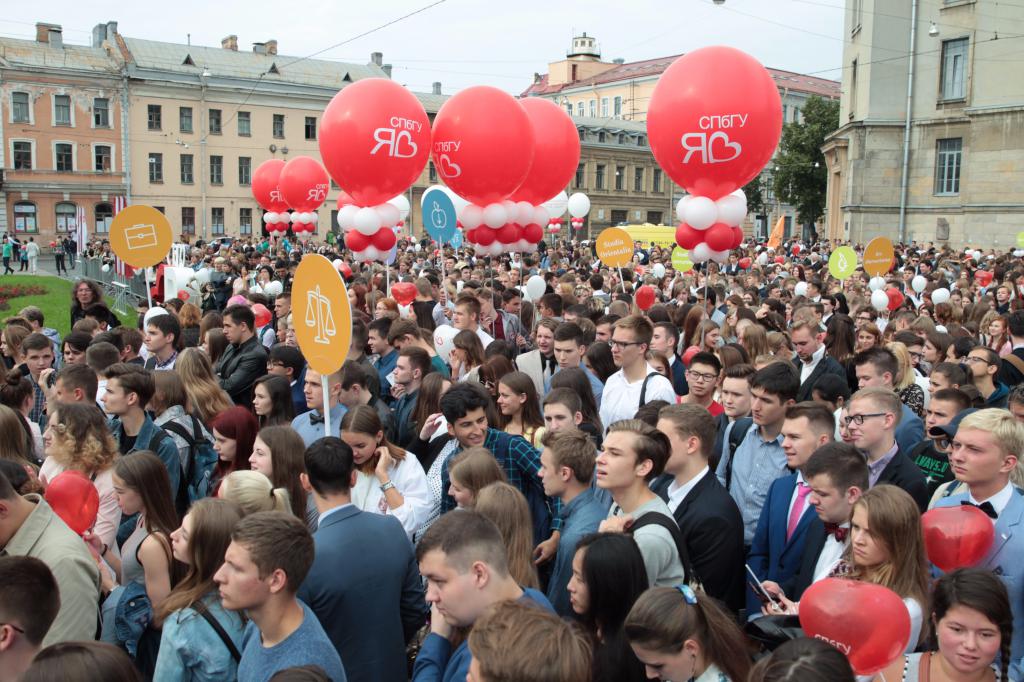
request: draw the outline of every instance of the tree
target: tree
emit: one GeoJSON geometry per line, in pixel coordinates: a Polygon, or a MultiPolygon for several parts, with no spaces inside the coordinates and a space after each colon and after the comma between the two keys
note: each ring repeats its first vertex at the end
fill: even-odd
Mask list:
{"type": "Polygon", "coordinates": [[[764,179],[760,173],[746,185],[742,189],[745,196],[748,212],[752,213],[756,216],[763,215],[766,207],[764,197],[764,179]]]}
{"type": "Polygon", "coordinates": [[[798,221],[809,226],[823,216],[826,196],[827,180],[827,169],[821,148],[825,141],[825,137],[839,127],[839,101],[812,96],[806,102],[803,111],[803,121],[790,123],[784,125],[778,152],[773,162],[777,170],[774,174],[774,190],[779,199],[797,208],[798,221]]]}

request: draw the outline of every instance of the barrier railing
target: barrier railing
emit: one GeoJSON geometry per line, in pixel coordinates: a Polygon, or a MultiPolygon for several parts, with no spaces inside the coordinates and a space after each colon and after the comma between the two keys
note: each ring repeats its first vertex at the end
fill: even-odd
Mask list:
{"type": "Polygon", "coordinates": [[[104,271],[104,264],[101,258],[81,258],[82,276],[95,281],[101,285],[107,298],[113,302],[113,308],[118,312],[123,314],[127,312],[129,306],[134,307],[136,303],[147,299],[146,284],[143,271],[138,271],[131,277],[127,278],[117,274],[112,264],[104,271]]]}

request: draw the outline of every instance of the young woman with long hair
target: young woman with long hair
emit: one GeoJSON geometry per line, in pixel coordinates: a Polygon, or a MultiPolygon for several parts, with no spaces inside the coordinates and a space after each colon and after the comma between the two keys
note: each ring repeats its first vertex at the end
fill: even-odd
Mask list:
{"type": "MultiPolygon", "coordinates": [[[[748,682],[855,682],[856,678],[847,657],[835,647],[819,639],[802,637],[797,639],[788,640],[751,668],[748,682]]],[[[893,682],[893,677],[887,682],[893,682]]]]}
{"type": "Polygon", "coordinates": [[[200,309],[192,303],[186,302],[182,306],[178,314],[179,321],[182,332],[182,341],[185,347],[197,347],[200,342],[200,326],[202,318],[200,309]]]}
{"type": "Polygon", "coordinates": [[[769,355],[771,353],[767,337],[767,331],[764,326],[759,323],[745,326],[740,333],[740,343],[746,350],[750,359],[755,359],[763,355],[769,355]]]}
{"type": "MultiPolygon", "coordinates": [[[[452,382],[449,378],[438,372],[430,372],[422,380],[413,414],[413,422],[417,432],[425,425],[428,418],[432,415],[440,413],[440,398],[452,387],[452,382]]],[[[432,440],[448,433],[443,415],[439,417],[442,421],[430,439],[432,440]]]]}
{"type": "Polygon", "coordinates": [[[923,350],[924,354],[924,360],[932,366],[945,361],[949,347],[954,344],[954,339],[952,335],[944,332],[935,331],[927,334],[923,350]]]}
{"type": "Polygon", "coordinates": [[[1008,317],[990,310],[981,321],[980,330],[987,346],[998,353],[1002,357],[1012,352],[1012,345],[1008,330],[1008,317]]]}
{"type": "Polygon", "coordinates": [[[624,627],[628,615],[635,602],[648,589],[648,579],[642,555],[631,535],[614,533],[595,533],[583,537],[577,545],[572,562],[572,573],[567,588],[570,595],[570,604],[594,646],[594,682],[639,682],[647,679],[644,667],[630,648],[624,627]]]}
{"type": "Polygon", "coordinates": [[[0,355],[2,355],[4,368],[11,370],[23,362],[21,347],[22,342],[28,337],[31,332],[19,325],[13,324],[7,324],[0,333],[0,355]]]}
{"type": "Polygon", "coordinates": [[[305,472],[304,457],[305,445],[297,432],[288,425],[264,426],[259,432],[254,442],[251,455],[249,459],[250,469],[263,474],[270,480],[274,488],[282,488],[288,491],[291,511],[297,518],[305,520],[310,529],[315,529],[319,516],[301,483],[300,475],[305,472]]]}
{"type": "MultiPolygon", "coordinates": [[[[102,413],[92,403],[57,403],[48,418],[47,428],[43,435],[46,458],[39,472],[40,481],[44,487],[66,469],[79,471],[92,481],[99,495],[99,507],[95,523],[89,534],[95,537],[101,546],[114,544],[122,513],[116,494],[114,463],[119,459],[119,450],[102,413]]],[[[168,481],[168,495],[171,486],[168,481]]]]}
{"type": "Polygon", "coordinates": [[[499,395],[498,390],[498,386],[501,378],[510,373],[514,372],[515,368],[510,360],[503,355],[496,355],[486,359],[479,369],[478,376],[480,382],[488,392],[497,405],[499,395]]]}
{"type": "Polygon", "coordinates": [[[295,416],[290,383],[287,378],[279,375],[264,375],[254,382],[253,404],[254,412],[257,417],[260,427],[266,427],[280,425],[290,425],[295,416]]]}
{"type": "Polygon", "coordinates": [[[0,404],[0,460],[10,460],[33,471],[37,470],[37,459],[34,453],[34,439],[27,421],[21,413],[5,405],[0,404]]]}
{"type": "Polygon", "coordinates": [[[240,614],[223,608],[213,577],[224,561],[224,555],[231,540],[231,533],[243,515],[236,504],[223,499],[205,498],[196,502],[182,520],[180,527],[171,534],[172,553],[175,559],[187,567],[187,574],[171,591],[155,614],[155,621],[162,625],[162,635],[154,675],[155,680],[178,680],[193,682],[233,679],[238,665],[219,632],[214,638],[207,617],[215,620],[237,650],[242,648],[243,619],[240,614]]]}
{"type": "Polygon", "coordinates": [[[589,434],[600,436],[604,431],[604,426],[601,421],[598,406],[589,380],[583,370],[577,367],[561,370],[551,377],[550,390],[558,388],[568,388],[580,397],[582,421],[580,427],[589,434]],[[593,426],[593,430],[583,425],[589,425],[593,426]]]}
{"type": "Polygon", "coordinates": [[[506,482],[506,474],[490,451],[483,447],[478,446],[464,449],[452,457],[447,463],[449,474],[449,494],[456,502],[459,507],[465,509],[474,507],[478,495],[483,488],[495,482],[506,482]]]}
{"type": "Polygon", "coordinates": [[[253,445],[259,428],[255,416],[243,406],[234,406],[217,415],[211,422],[211,429],[213,436],[213,446],[218,455],[218,460],[213,472],[211,490],[215,492],[221,480],[230,473],[239,470],[248,470],[253,445]]]}
{"type": "Polygon", "coordinates": [[[4,380],[0,387],[0,403],[10,408],[20,415],[26,433],[24,437],[30,447],[33,462],[42,461],[44,456],[42,434],[39,424],[29,419],[35,403],[35,394],[32,382],[19,370],[11,370],[4,373],[4,380]]]}
{"type": "Polygon", "coordinates": [[[455,381],[471,380],[478,381],[479,368],[484,362],[484,349],[482,343],[476,333],[468,330],[462,330],[456,334],[452,341],[453,345],[450,355],[451,379],[455,381]]]}
{"type": "Polygon", "coordinates": [[[746,682],[751,660],[745,655],[746,639],[733,618],[706,594],[684,585],[677,587],[655,587],[643,593],[632,607],[625,621],[624,629],[633,652],[646,669],[648,676],[668,680],[692,680],[703,682],[746,682]]]}
{"type": "Polygon", "coordinates": [[[194,419],[189,407],[188,396],[181,378],[176,371],[151,372],[154,380],[155,391],[147,406],[154,415],[154,422],[168,433],[174,441],[178,449],[183,472],[187,469],[192,446],[187,438],[175,431],[180,429],[190,436],[192,442],[198,443],[204,440],[212,443],[212,436],[201,420],[194,419]]]}
{"type": "Polygon", "coordinates": [[[906,345],[900,342],[890,342],[887,347],[897,359],[898,367],[897,375],[894,379],[894,388],[903,403],[920,417],[924,418],[924,405],[925,397],[923,388],[916,383],[912,360],[906,345]]]}
{"type": "Polygon", "coordinates": [[[584,357],[583,362],[588,369],[603,383],[607,382],[608,378],[618,370],[614,363],[609,343],[594,342],[587,350],[584,357]]]}
{"type": "Polygon", "coordinates": [[[531,516],[526,498],[517,488],[503,481],[490,484],[481,489],[472,509],[494,522],[501,533],[507,552],[510,574],[521,587],[539,589],[539,582],[533,559],[533,551],[534,547],[531,516]]]}
{"type": "Polygon", "coordinates": [[[882,334],[878,327],[873,323],[866,323],[859,328],[856,333],[856,352],[860,352],[881,345],[882,341],[882,334]]]}
{"type": "Polygon", "coordinates": [[[268,477],[259,472],[250,470],[238,470],[227,475],[222,481],[216,492],[218,498],[228,500],[238,505],[244,516],[263,511],[278,511],[291,514],[291,504],[288,491],[280,487],[275,487],[268,477]]]}
{"type": "Polygon", "coordinates": [[[527,373],[516,371],[505,375],[499,379],[497,405],[500,411],[500,426],[506,433],[523,436],[534,448],[539,444],[545,431],[543,416],[540,409],[540,401],[533,381],[527,373]]]}
{"type": "Polygon", "coordinates": [[[682,324],[681,338],[684,344],[690,344],[699,326],[707,317],[705,310],[700,305],[695,305],[687,312],[682,324]]]}
{"type": "Polygon", "coordinates": [[[715,353],[721,340],[721,335],[720,326],[714,321],[705,319],[698,324],[689,340],[689,346],[695,346],[706,352],[715,353]]]}
{"type": "Polygon", "coordinates": [[[204,424],[210,425],[215,417],[234,406],[229,396],[220,386],[214,374],[210,358],[200,350],[195,348],[187,348],[180,352],[175,362],[175,372],[180,376],[189,399],[189,405],[204,424]]]}
{"type": "Polygon", "coordinates": [[[341,421],[341,438],[351,447],[357,472],[357,480],[350,492],[352,504],[364,511],[395,516],[411,538],[428,517],[432,504],[425,473],[417,457],[413,454],[389,442],[385,435],[378,412],[370,405],[361,405],[347,412],[341,421]]]}

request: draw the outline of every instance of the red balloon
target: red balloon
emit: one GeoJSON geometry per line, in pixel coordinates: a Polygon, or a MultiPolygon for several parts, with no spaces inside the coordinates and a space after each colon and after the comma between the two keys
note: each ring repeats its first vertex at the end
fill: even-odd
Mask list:
{"type": "Polygon", "coordinates": [[[387,252],[391,250],[397,243],[397,237],[391,228],[383,227],[376,232],[371,238],[372,245],[380,251],[387,252]]]}
{"type": "Polygon", "coordinates": [[[777,264],[783,264],[785,263],[785,259],[784,257],[780,255],[781,256],[776,256],[773,261],[777,264]]]}
{"type": "Polygon", "coordinates": [[[902,655],[910,639],[911,622],[907,607],[897,594],[882,586],[862,581],[838,578],[827,578],[811,585],[804,593],[800,601],[799,620],[806,636],[823,640],[845,654],[856,674],[866,676],[874,674],[902,655]]]}
{"type": "Polygon", "coordinates": [[[338,269],[342,276],[347,280],[351,278],[353,274],[351,268],[347,262],[342,262],[338,269]]]}
{"type": "Polygon", "coordinates": [[[95,524],[99,503],[98,493],[92,482],[81,471],[69,470],[59,474],[47,485],[44,497],[55,513],[77,534],[81,535],[95,524]]]}
{"type": "Polygon", "coordinates": [[[748,257],[743,258],[739,259],[738,264],[743,269],[749,269],[752,263],[752,259],[748,257]]]}
{"type": "Polygon", "coordinates": [[[540,242],[543,238],[544,234],[543,229],[540,225],[533,223],[523,226],[522,238],[526,241],[535,244],[540,242]]]}
{"type": "Polygon", "coordinates": [[[464,237],[465,241],[472,243],[476,243],[477,235],[477,228],[473,228],[465,232],[464,237]]]}
{"type": "Polygon", "coordinates": [[[717,251],[727,250],[731,247],[733,240],[733,233],[731,227],[723,223],[716,223],[704,232],[704,240],[712,250],[717,251]]]}
{"type": "Polygon", "coordinates": [[[987,287],[993,280],[993,272],[986,270],[978,270],[974,273],[974,277],[980,286],[987,287]]]}
{"type": "Polygon", "coordinates": [[[659,164],[672,179],[692,194],[718,199],[741,187],[758,175],[771,158],[779,142],[782,124],[782,106],[777,86],[767,70],[753,57],[735,48],[718,46],[697,49],[676,60],[661,76],[652,93],[647,116],[647,129],[652,151],[659,164]]]}
{"type": "Polygon", "coordinates": [[[401,305],[409,305],[415,300],[417,293],[416,285],[410,282],[399,282],[392,285],[391,290],[391,297],[401,305]]]}
{"type": "Polygon", "coordinates": [[[360,252],[366,249],[371,243],[371,238],[363,234],[356,230],[351,230],[345,234],[345,244],[347,248],[354,252],[360,252]]]}
{"type": "Polygon", "coordinates": [[[419,176],[427,163],[430,147],[430,124],[424,108],[416,96],[394,81],[382,78],[368,78],[347,85],[335,95],[324,111],[320,125],[319,149],[324,163],[332,178],[361,206],[377,205],[405,191],[419,176]]]}
{"type": "Polygon", "coordinates": [[[272,316],[268,308],[262,304],[258,303],[252,306],[252,310],[254,314],[256,326],[261,327],[265,326],[270,323],[272,316]]]}
{"type": "Polygon", "coordinates": [[[487,227],[478,227],[475,231],[475,243],[476,243],[482,246],[488,246],[494,243],[497,238],[497,230],[487,227]]]}
{"type": "Polygon", "coordinates": [[[518,242],[521,235],[521,232],[515,224],[511,223],[507,223],[496,230],[496,240],[503,244],[512,244],[518,242]]]}
{"type": "Polygon", "coordinates": [[[704,241],[704,232],[696,229],[682,222],[677,228],[676,233],[676,243],[683,249],[691,250],[704,241]]]}
{"type": "Polygon", "coordinates": [[[285,161],[278,159],[272,159],[262,163],[254,170],[251,180],[251,191],[258,204],[265,210],[279,213],[288,210],[288,205],[278,187],[279,178],[285,166],[285,161]]]}
{"type": "Polygon", "coordinates": [[[281,172],[278,182],[281,191],[285,200],[292,209],[303,212],[315,211],[325,200],[329,186],[329,178],[323,166],[316,160],[307,156],[298,156],[288,161],[281,172]]]}
{"type": "Polygon", "coordinates": [[[690,362],[695,354],[701,351],[700,347],[696,346],[689,346],[684,352],[681,359],[682,359],[684,366],[689,367],[690,362]]]}
{"type": "Polygon", "coordinates": [[[796,256],[800,254],[801,250],[801,245],[795,243],[792,247],[791,251],[793,256],[796,256]]]}
{"type": "Polygon", "coordinates": [[[570,183],[576,172],[580,156],[580,145],[579,134],[575,124],[566,111],[550,100],[537,97],[530,97],[518,100],[530,120],[534,136],[534,158],[544,161],[532,164],[528,175],[513,195],[513,199],[539,205],[555,196],[570,183]]]}
{"type": "Polygon", "coordinates": [[[739,226],[735,226],[731,228],[733,232],[733,242],[731,246],[732,249],[738,248],[743,242],[745,237],[743,230],[739,226]]]}
{"type": "Polygon", "coordinates": [[[508,198],[526,179],[534,158],[534,134],[530,119],[521,105],[509,94],[491,86],[474,86],[461,91],[447,100],[434,118],[432,159],[442,180],[454,192],[468,201],[482,206],[508,198]]]}
{"type": "Polygon", "coordinates": [[[177,298],[181,300],[186,301],[191,297],[188,291],[183,289],[184,290],[180,290],[177,294],[177,298]]]}
{"type": "Polygon", "coordinates": [[[342,191],[339,195],[337,199],[337,207],[339,211],[346,206],[355,204],[354,199],[346,192],[342,191]]]}
{"type": "Polygon", "coordinates": [[[988,553],[994,541],[994,527],[989,517],[977,508],[965,505],[957,505],[949,507],[936,507],[922,515],[922,526],[926,551],[929,559],[935,566],[946,572],[962,567],[972,567],[979,563],[988,553]]]}
{"type": "Polygon", "coordinates": [[[653,287],[647,285],[643,285],[636,291],[635,300],[638,307],[642,310],[646,311],[654,305],[656,298],[656,293],[653,287]]]}
{"type": "Polygon", "coordinates": [[[897,310],[905,301],[904,295],[897,289],[893,288],[886,291],[886,294],[888,298],[888,302],[887,307],[890,312],[897,310]]]}

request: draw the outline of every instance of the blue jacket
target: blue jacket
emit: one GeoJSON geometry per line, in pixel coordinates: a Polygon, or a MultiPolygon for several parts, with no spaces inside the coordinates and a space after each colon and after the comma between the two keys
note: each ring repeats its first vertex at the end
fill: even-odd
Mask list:
{"type": "Polygon", "coordinates": [[[306,366],[295,379],[295,384],[290,387],[292,399],[295,415],[300,415],[309,410],[305,399],[304,386],[306,371],[306,366]]]}
{"type": "Polygon", "coordinates": [[[904,404],[901,403],[901,419],[895,431],[895,438],[902,452],[911,452],[916,445],[925,439],[924,428],[924,424],[920,417],[904,404]]]}
{"type": "Polygon", "coordinates": [[[132,581],[123,587],[119,595],[115,610],[114,625],[117,639],[124,647],[130,657],[134,659],[137,652],[139,641],[152,620],[153,615],[151,603],[143,583],[132,581]]]}
{"type": "Polygon", "coordinates": [[[378,397],[389,404],[394,400],[391,394],[391,385],[387,378],[394,370],[397,364],[398,355],[398,351],[391,351],[386,355],[377,359],[373,364],[377,370],[380,382],[380,393],[378,397]]]}
{"type": "MultiPolygon", "coordinates": [[[[174,612],[164,621],[159,651],[153,678],[155,682],[218,682],[222,680],[236,678],[237,665],[228,648],[204,617],[191,607],[174,612]]],[[[203,601],[209,612],[221,626],[239,651],[242,647],[243,623],[238,613],[224,609],[215,590],[204,597],[203,601]]]]}
{"type": "MultiPolygon", "coordinates": [[[[145,420],[137,436],[133,447],[126,452],[121,453],[126,455],[136,451],[147,450],[153,451],[165,465],[169,475],[172,501],[176,496],[181,477],[181,462],[177,446],[172,437],[156,424],[150,416],[146,414],[145,420]]],[[[116,443],[120,444],[120,440],[123,434],[123,426],[119,417],[113,417],[108,424],[116,443]]]]}

